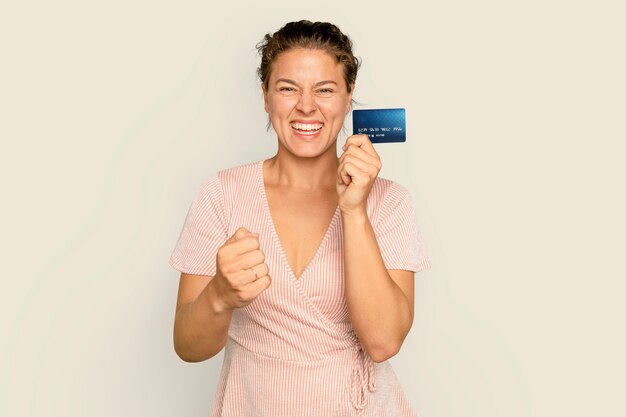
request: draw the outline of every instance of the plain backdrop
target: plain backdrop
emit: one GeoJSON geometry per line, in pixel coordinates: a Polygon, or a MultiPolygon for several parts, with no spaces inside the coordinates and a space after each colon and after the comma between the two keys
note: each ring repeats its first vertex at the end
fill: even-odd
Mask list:
{"type": "Polygon", "coordinates": [[[412,405],[420,417],[625,416],[624,282],[626,93],[626,14],[622,1],[393,1],[239,2],[117,0],[107,1],[4,2],[0,8],[0,189],[2,193],[0,228],[2,267],[0,299],[0,415],[8,417],[209,416],[223,355],[192,365],[179,360],[172,347],[172,327],[179,274],[167,264],[189,206],[202,183],[219,170],[273,156],[277,139],[266,131],[255,44],[290,20],[330,20],[351,36],[362,64],[354,97],[366,108],[406,107],[408,139],[404,144],[375,145],[385,164],[381,176],[398,181],[411,191],[432,269],[416,275],[416,317],[410,335],[392,363],[412,405]]]}

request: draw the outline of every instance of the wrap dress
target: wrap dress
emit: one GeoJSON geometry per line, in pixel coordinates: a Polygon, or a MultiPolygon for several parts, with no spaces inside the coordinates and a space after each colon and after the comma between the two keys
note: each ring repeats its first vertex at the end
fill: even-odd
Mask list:
{"type": "MultiPolygon", "coordinates": [[[[215,276],[217,250],[240,226],[257,233],[272,279],[272,284],[247,306],[234,310],[224,354],[224,360],[213,407],[212,417],[364,417],[368,416],[415,417],[389,361],[374,363],[362,347],[351,325],[344,293],[341,214],[337,209],[315,254],[300,276],[296,277],[292,271],[275,230],[266,197],[263,176],[263,160],[219,172],[203,184],[188,212],[169,264],[178,271],[191,274],[215,276]]],[[[408,191],[391,180],[377,178],[368,197],[368,213],[387,269],[419,271],[430,267],[430,262],[424,250],[408,191]]]]}

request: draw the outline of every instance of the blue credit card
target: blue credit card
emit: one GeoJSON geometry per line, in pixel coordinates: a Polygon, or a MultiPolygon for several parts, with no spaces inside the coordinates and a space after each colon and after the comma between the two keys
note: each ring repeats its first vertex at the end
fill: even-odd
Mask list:
{"type": "Polygon", "coordinates": [[[367,134],[372,143],[406,142],[406,117],[404,108],[394,108],[392,109],[379,109],[353,110],[352,114],[353,124],[353,134],[367,134]]]}

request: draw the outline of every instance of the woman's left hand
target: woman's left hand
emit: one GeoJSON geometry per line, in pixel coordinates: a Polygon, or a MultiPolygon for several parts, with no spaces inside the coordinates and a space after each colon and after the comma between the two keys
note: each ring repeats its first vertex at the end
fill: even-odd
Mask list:
{"type": "Polygon", "coordinates": [[[343,148],[344,151],[339,159],[339,164],[337,174],[337,190],[340,210],[345,214],[356,213],[366,213],[366,205],[369,194],[373,184],[379,172],[382,167],[382,163],[368,136],[363,134],[349,136],[343,148]]]}

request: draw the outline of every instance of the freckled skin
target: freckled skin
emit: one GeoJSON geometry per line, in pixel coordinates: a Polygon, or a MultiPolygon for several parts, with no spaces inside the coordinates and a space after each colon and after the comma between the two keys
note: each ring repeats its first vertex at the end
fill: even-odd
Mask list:
{"type": "Polygon", "coordinates": [[[343,75],[343,66],[327,53],[321,50],[293,49],[279,55],[273,63],[267,89],[263,87],[265,109],[269,115],[278,138],[279,152],[287,152],[300,157],[315,157],[327,153],[336,154],[335,144],[346,115],[349,111],[353,90],[348,93],[343,75]],[[290,125],[294,120],[323,122],[323,126],[317,135],[308,136],[298,135],[290,125]],[[289,80],[295,83],[287,82],[282,80],[289,80]],[[327,81],[328,83],[318,84],[327,81]]]}

